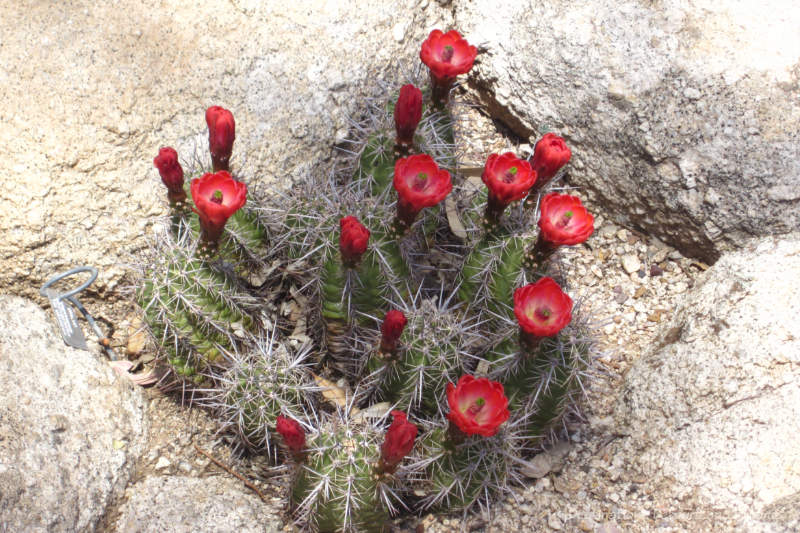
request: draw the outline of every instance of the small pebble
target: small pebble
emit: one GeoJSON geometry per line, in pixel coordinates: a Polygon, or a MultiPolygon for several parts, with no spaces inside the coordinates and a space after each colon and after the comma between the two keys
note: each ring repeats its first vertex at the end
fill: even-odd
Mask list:
{"type": "Polygon", "coordinates": [[[169,467],[171,463],[170,462],[167,458],[162,456],[158,460],[155,466],[155,469],[160,470],[165,469],[169,467]]]}
{"type": "Polygon", "coordinates": [[[563,529],[563,525],[560,519],[554,514],[550,514],[549,518],[548,519],[548,525],[551,529],[555,530],[559,530],[563,529]]]}
{"type": "Polygon", "coordinates": [[[654,263],[650,265],[650,276],[652,277],[661,276],[664,272],[664,270],[656,264],[654,263]]]}
{"type": "Polygon", "coordinates": [[[675,283],[672,287],[672,292],[680,294],[681,293],[685,292],[688,288],[688,284],[684,282],[681,282],[683,281],[675,283]]]}
{"type": "Polygon", "coordinates": [[[632,254],[628,254],[623,256],[621,260],[623,269],[629,274],[632,274],[638,271],[641,267],[641,263],[637,256],[632,254]]]}

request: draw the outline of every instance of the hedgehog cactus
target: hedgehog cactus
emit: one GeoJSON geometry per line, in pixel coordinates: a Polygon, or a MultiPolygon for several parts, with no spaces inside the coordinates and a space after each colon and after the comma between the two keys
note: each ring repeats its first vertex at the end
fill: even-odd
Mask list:
{"type": "Polygon", "coordinates": [[[274,195],[275,203],[262,206],[248,194],[230,164],[235,127],[231,113],[215,106],[206,113],[213,173],[198,172],[188,188],[174,150],[163,148],[154,162],[165,184],[172,217],[142,281],[138,297],[146,319],[176,378],[202,384],[203,404],[217,412],[223,426],[249,450],[294,462],[290,505],[301,526],[317,531],[383,531],[389,517],[402,508],[464,510],[486,504],[521,479],[520,468],[579,400],[595,348],[588,322],[555,280],[557,249],[582,243],[593,230],[593,218],[573,195],[548,194],[536,213],[540,191],[570,159],[564,140],[552,135],[538,144],[532,163],[509,153],[489,155],[478,191],[459,176],[449,99],[457,76],[471,69],[477,50],[456,32],[435,31],[422,46],[421,58],[430,69],[431,85],[420,89],[408,83],[387,100],[370,105],[370,117],[356,128],[362,136],[347,171],[302,179],[274,195]],[[258,276],[276,257],[282,264],[283,279],[298,285],[308,303],[316,349],[305,347],[293,352],[271,325],[269,340],[258,276]],[[311,365],[317,373],[344,377],[347,401],[335,410],[317,397],[320,387],[312,384],[311,365]],[[384,418],[369,423],[377,400],[398,408],[387,430],[384,418]],[[465,230],[457,238],[449,232],[455,216],[465,230]],[[273,444],[280,433],[284,452],[273,444]]]}

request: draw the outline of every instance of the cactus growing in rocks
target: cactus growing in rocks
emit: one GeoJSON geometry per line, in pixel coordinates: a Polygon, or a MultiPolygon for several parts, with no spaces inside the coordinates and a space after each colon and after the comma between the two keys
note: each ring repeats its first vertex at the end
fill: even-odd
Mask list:
{"type": "Polygon", "coordinates": [[[593,219],[573,195],[547,195],[541,213],[522,204],[538,205],[537,169],[549,180],[568,159],[563,150],[530,163],[511,153],[489,155],[479,189],[459,175],[450,95],[456,76],[470,70],[476,51],[456,32],[434,31],[423,46],[422,58],[431,69],[432,86],[421,90],[408,83],[384,101],[370,103],[367,118],[357,126],[350,165],[322,177],[310,174],[261,204],[249,196],[230,161],[234,130],[232,114],[212,107],[207,114],[214,174],[201,172],[186,188],[174,151],[163,151],[155,161],[168,192],[172,217],[161,234],[139,291],[140,305],[174,375],[195,385],[196,392],[246,448],[292,464],[291,508],[300,525],[319,531],[382,531],[389,517],[404,509],[468,510],[491,501],[521,479],[520,469],[581,398],[595,348],[588,320],[561,287],[556,248],[583,242],[593,230],[593,219]],[[289,348],[273,324],[267,332],[258,272],[273,259],[281,261],[283,278],[300,286],[314,333],[314,347],[289,348]],[[327,381],[318,374],[340,379],[340,401],[334,406],[318,397],[327,381]],[[386,416],[387,404],[397,409],[387,430],[386,416]],[[450,230],[456,217],[462,229],[457,237],[450,230]]]}

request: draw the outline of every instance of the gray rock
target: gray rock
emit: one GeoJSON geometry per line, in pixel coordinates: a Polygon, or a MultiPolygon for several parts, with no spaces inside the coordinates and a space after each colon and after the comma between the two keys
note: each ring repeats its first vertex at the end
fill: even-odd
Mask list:
{"type": "Polygon", "coordinates": [[[639,492],[649,493],[657,487],[663,514],[692,507],[694,516],[702,516],[728,531],[731,523],[740,531],[777,530],[799,520],[796,512],[790,517],[776,510],[800,493],[800,447],[796,444],[800,428],[800,277],[800,235],[795,234],[789,239],[768,238],[742,251],[725,255],[711,268],[704,273],[660,333],[655,346],[631,367],[615,415],[619,432],[626,434],[615,454],[624,458],[632,477],[644,485],[639,492]],[[728,527],[716,522],[724,517],[728,527]]]}
{"type": "Polygon", "coordinates": [[[144,404],[140,391],[134,390],[94,354],[66,347],[48,315],[33,303],[18,297],[0,296],[0,374],[5,382],[0,389],[0,529],[11,531],[50,532],[95,531],[109,504],[122,493],[143,450],[146,428],[144,404]]]}
{"type": "Polygon", "coordinates": [[[245,533],[279,532],[283,526],[279,517],[282,511],[280,503],[269,505],[264,503],[253,493],[244,488],[238,480],[225,476],[218,476],[202,478],[184,477],[152,476],[132,485],[126,491],[127,500],[122,506],[115,527],[117,533],[161,532],[168,531],[175,533],[221,533],[234,531],[245,533]]]}
{"type": "Polygon", "coordinates": [[[456,4],[456,25],[469,40],[486,48],[470,77],[490,109],[528,143],[549,129],[565,137],[573,152],[568,181],[585,189],[583,193],[609,210],[619,224],[638,227],[690,255],[711,264],[723,250],[739,248],[749,237],[790,232],[800,229],[800,115],[797,66],[800,56],[796,35],[800,14],[791,0],[773,0],[760,12],[746,3],[722,3],[709,0],[666,0],[653,3],[634,0],[520,2],[489,0],[459,0],[456,4]]]}
{"type": "Polygon", "coordinates": [[[379,80],[397,80],[383,94],[398,87],[418,64],[419,45],[432,28],[451,26],[448,11],[431,2],[423,9],[416,0],[327,2],[320,0],[284,4],[238,0],[199,6],[193,1],[126,0],[119,2],[0,3],[0,101],[4,101],[0,134],[3,214],[0,219],[0,290],[38,299],[37,288],[58,271],[86,263],[100,268],[100,277],[93,288],[107,301],[117,297],[126,262],[147,246],[148,229],[156,216],[167,213],[162,187],[152,161],[160,146],[175,146],[185,163],[198,156],[209,164],[204,110],[214,103],[233,110],[237,123],[233,162],[251,189],[266,189],[269,184],[284,184],[310,167],[327,172],[332,162],[333,142],[349,136],[351,114],[364,112],[365,97],[377,94],[379,80]]]}

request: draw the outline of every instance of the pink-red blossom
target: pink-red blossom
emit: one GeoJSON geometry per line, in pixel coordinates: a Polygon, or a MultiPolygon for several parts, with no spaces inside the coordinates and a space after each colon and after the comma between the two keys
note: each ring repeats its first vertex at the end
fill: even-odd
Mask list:
{"type": "Polygon", "coordinates": [[[381,466],[383,471],[391,473],[402,460],[413,448],[418,429],[414,424],[408,422],[406,414],[402,411],[394,410],[391,413],[393,420],[386,433],[384,441],[381,447],[381,466]]]}
{"type": "Polygon", "coordinates": [[[366,250],[370,236],[370,231],[364,226],[360,222],[355,216],[347,216],[340,219],[340,250],[342,257],[344,263],[349,266],[354,266],[360,261],[361,257],[366,250]]]}
{"type": "Polygon", "coordinates": [[[594,230],[594,217],[585,208],[578,197],[565,194],[549,193],[542,198],[540,205],[540,217],[538,223],[540,230],[540,237],[551,247],[566,245],[575,245],[585,242],[594,230]]]}
{"type": "Polygon", "coordinates": [[[452,191],[452,182],[449,172],[439,168],[433,159],[428,154],[419,154],[396,160],[393,184],[398,194],[398,218],[407,226],[411,225],[422,208],[434,206],[443,200],[452,191]]]}
{"type": "Polygon", "coordinates": [[[246,184],[236,181],[227,171],[220,171],[214,174],[208,173],[199,178],[192,179],[190,188],[192,197],[195,206],[194,210],[198,215],[203,233],[203,240],[207,242],[216,243],[221,235],[228,218],[246,203],[247,189],[246,184]]]}
{"type": "Polygon", "coordinates": [[[516,289],[513,295],[514,311],[522,331],[535,338],[549,337],[555,335],[565,327],[571,320],[571,314],[573,303],[570,297],[562,291],[558,284],[550,277],[543,277],[535,283],[516,289]]]}
{"type": "Polygon", "coordinates": [[[479,378],[469,375],[463,375],[456,385],[448,383],[446,389],[447,398],[450,410],[446,417],[465,435],[481,435],[487,437],[493,436],[504,422],[509,419],[508,401],[502,384],[483,377],[479,378]]]}
{"type": "Polygon", "coordinates": [[[422,91],[410,83],[401,88],[394,110],[395,127],[397,136],[396,139],[397,144],[407,146],[413,145],[415,131],[421,119],[422,113],[422,91]]]}
{"type": "Polygon", "coordinates": [[[209,133],[209,149],[212,156],[212,164],[214,171],[225,170],[229,170],[229,160],[232,154],[233,145],[235,138],[235,119],[230,111],[219,106],[211,106],[206,111],[205,116],[209,133]]]}

